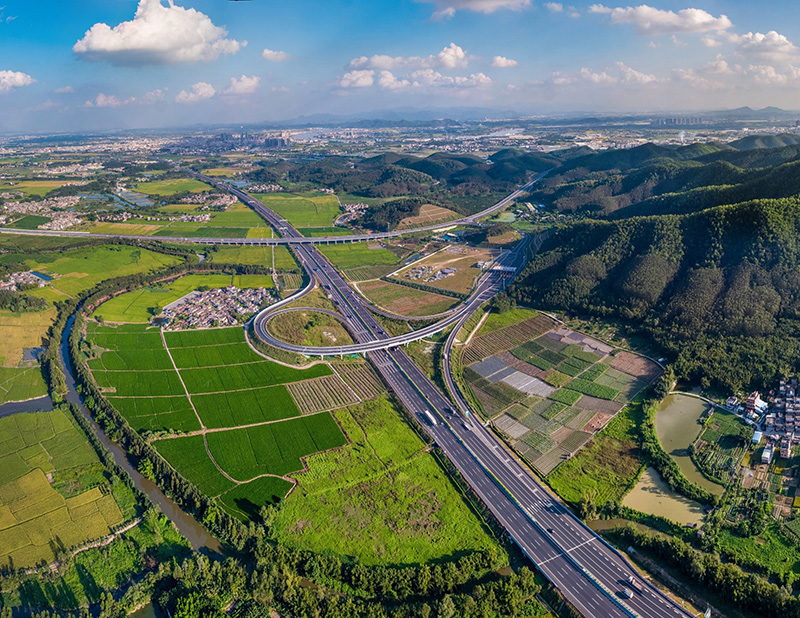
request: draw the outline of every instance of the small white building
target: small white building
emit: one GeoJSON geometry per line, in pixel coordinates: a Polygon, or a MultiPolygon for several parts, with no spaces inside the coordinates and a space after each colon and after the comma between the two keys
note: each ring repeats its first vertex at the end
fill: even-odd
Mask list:
{"type": "Polygon", "coordinates": [[[766,464],[768,465],[772,463],[773,456],[774,452],[774,448],[771,446],[766,446],[762,454],[762,464],[766,464]]]}

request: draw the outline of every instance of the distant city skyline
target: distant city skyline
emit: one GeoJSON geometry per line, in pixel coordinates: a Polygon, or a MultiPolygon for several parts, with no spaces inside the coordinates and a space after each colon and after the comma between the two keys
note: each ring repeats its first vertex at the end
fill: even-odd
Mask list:
{"type": "Polygon", "coordinates": [[[766,5],[738,0],[683,3],[668,1],[633,6],[587,2],[565,3],[530,0],[418,0],[333,2],[318,0],[230,2],[226,0],[95,0],[67,3],[44,0],[38,3],[10,2],[0,9],[0,131],[40,131],[99,130],[177,126],[199,123],[233,124],[278,121],[311,114],[349,114],[394,107],[479,107],[514,110],[524,114],[589,110],[601,112],[664,112],[771,106],[797,110],[800,90],[800,7],[792,0],[775,0],[766,5]]]}

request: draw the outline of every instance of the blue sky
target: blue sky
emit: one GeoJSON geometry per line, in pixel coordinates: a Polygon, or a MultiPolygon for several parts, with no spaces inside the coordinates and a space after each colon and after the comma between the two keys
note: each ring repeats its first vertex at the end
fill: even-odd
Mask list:
{"type": "Polygon", "coordinates": [[[562,3],[533,0],[252,0],[244,2],[221,0],[40,0],[36,3],[8,0],[0,13],[0,131],[35,131],[102,129],[268,121],[318,113],[340,114],[403,106],[428,107],[478,106],[538,113],[578,110],[615,111],[691,110],[774,105],[791,109],[800,107],[800,5],[794,0],[771,0],[768,4],[749,1],[661,2],[638,5],[590,2],[562,3]]]}

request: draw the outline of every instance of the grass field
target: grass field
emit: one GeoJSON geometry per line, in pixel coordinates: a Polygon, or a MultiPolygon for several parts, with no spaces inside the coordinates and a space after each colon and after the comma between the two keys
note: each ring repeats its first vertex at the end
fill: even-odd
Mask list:
{"type": "Polygon", "coordinates": [[[420,440],[386,399],[379,399],[334,413],[352,441],[340,449],[311,456],[306,459],[309,470],[296,475],[298,486],[281,506],[271,531],[278,542],[297,548],[354,557],[361,563],[372,565],[418,564],[465,552],[496,547],[496,543],[464,501],[420,440]]]}
{"type": "Polygon", "coordinates": [[[272,288],[274,285],[270,276],[211,274],[203,275],[187,275],[170,282],[152,285],[119,295],[102,304],[95,311],[92,317],[102,316],[105,321],[114,322],[147,323],[155,315],[154,308],[162,308],[204,285],[210,288],[220,288],[234,285],[241,288],[260,287],[272,288]]]}
{"type": "Polygon", "coordinates": [[[67,413],[56,411],[19,414],[0,419],[0,567],[21,568],[55,560],[58,550],[68,549],[106,535],[125,518],[109,489],[102,465],[83,434],[67,413]]]}
{"type": "Polygon", "coordinates": [[[41,255],[25,260],[26,267],[53,276],[52,287],[70,296],[92,287],[102,281],[112,277],[146,272],[178,263],[176,258],[137,247],[122,245],[104,245],[95,247],[85,248],[55,254],[41,255]]]}
{"type": "Polygon", "coordinates": [[[334,220],[341,212],[338,202],[335,196],[324,194],[314,194],[308,197],[303,197],[295,195],[282,193],[274,193],[270,194],[253,194],[254,197],[286,219],[294,226],[300,228],[315,228],[332,226],[334,220]]]}
{"type": "Polygon", "coordinates": [[[187,192],[198,193],[206,191],[212,191],[213,187],[202,182],[192,179],[174,179],[170,180],[159,180],[140,183],[136,186],[136,190],[149,195],[162,196],[170,196],[175,194],[187,192]]]}
{"type": "Polygon", "coordinates": [[[42,345],[42,340],[56,316],[56,311],[53,307],[41,312],[21,313],[13,313],[9,311],[0,311],[0,331],[3,335],[0,341],[0,366],[10,368],[19,366],[23,359],[23,350],[27,348],[34,348],[42,345]]]}
{"type": "Polygon", "coordinates": [[[638,456],[638,447],[639,427],[643,421],[643,411],[640,403],[631,403],[622,410],[593,440],[573,457],[562,463],[551,472],[547,479],[552,488],[566,501],[575,505],[587,491],[596,491],[596,503],[601,505],[610,500],[621,501],[622,497],[631,489],[644,466],[638,456]]]}
{"type": "Polygon", "coordinates": [[[359,287],[374,304],[398,315],[411,316],[419,316],[436,314],[445,311],[458,302],[455,298],[414,289],[385,281],[378,280],[360,283],[359,287]]]}
{"type": "Polygon", "coordinates": [[[312,346],[328,346],[349,345],[353,343],[352,338],[340,320],[326,314],[310,311],[297,311],[277,315],[268,321],[268,328],[271,333],[284,341],[294,344],[312,346]]]}
{"type": "Polygon", "coordinates": [[[320,245],[319,249],[337,268],[342,269],[372,265],[392,265],[398,263],[398,258],[390,251],[377,244],[373,245],[362,242],[337,245],[320,245]]]}

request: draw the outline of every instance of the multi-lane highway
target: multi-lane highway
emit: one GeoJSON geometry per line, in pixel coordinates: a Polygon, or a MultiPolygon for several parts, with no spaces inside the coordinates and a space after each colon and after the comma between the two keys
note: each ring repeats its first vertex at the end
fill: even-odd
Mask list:
{"type": "MultiPolygon", "coordinates": [[[[465,406],[460,413],[399,347],[369,351],[368,357],[384,380],[404,405],[418,420],[513,539],[538,568],[583,615],[593,618],[676,618],[688,618],[692,614],[644,580],[622,556],[585,526],[562,504],[539,484],[528,469],[521,464],[497,437],[468,414],[465,406]],[[628,587],[628,577],[637,581],[637,588],[628,587]]],[[[329,261],[311,244],[292,244],[302,266],[326,291],[335,303],[354,338],[359,344],[391,339],[389,335],[329,261]]],[[[275,213],[240,191],[236,194],[258,212],[286,238],[297,238],[299,233],[275,213]]],[[[457,321],[463,323],[469,316],[469,312],[461,312],[457,321]]],[[[460,409],[465,403],[458,399],[460,409]]]]}
{"type": "MultiPolygon", "coordinates": [[[[378,336],[368,340],[360,340],[355,344],[336,346],[313,347],[290,344],[273,336],[267,328],[267,322],[279,312],[274,305],[266,308],[254,317],[254,328],[259,337],[271,345],[286,350],[312,356],[332,356],[367,352],[394,347],[416,341],[442,331],[472,314],[477,308],[504,288],[508,280],[513,276],[513,272],[504,270],[489,270],[482,277],[470,297],[441,320],[427,326],[402,335],[391,337],[378,336]]],[[[322,286],[348,321],[353,317],[349,308],[352,304],[359,304],[368,308],[374,312],[374,308],[349,286],[340,293],[348,297],[347,305],[340,302],[340,296],[332,293],[333,286],[322,282],[322,286]]],[[[526,236],[513,251],[504,253],[498,260],[498,266],[519,268],[524,263],[529,238],[526,236]]],[[[314,263],[311,274],[315,276],[319,263],[314,263]]]]}

